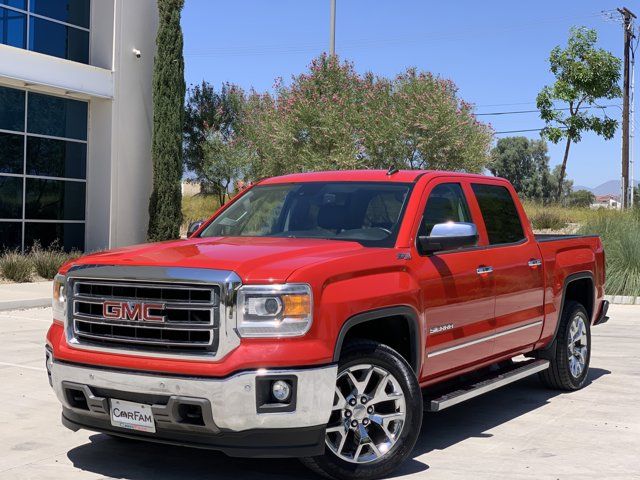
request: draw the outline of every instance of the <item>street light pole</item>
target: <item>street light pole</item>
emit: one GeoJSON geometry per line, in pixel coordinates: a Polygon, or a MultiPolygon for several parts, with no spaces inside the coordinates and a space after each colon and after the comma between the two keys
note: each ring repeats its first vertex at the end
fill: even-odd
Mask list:
{"type": "Polygon", "coordinates": [[[336,0],[330,0],[330,40],[329,53],[331,56],[335,55],[335,33],[336,11],[336,0]]]}

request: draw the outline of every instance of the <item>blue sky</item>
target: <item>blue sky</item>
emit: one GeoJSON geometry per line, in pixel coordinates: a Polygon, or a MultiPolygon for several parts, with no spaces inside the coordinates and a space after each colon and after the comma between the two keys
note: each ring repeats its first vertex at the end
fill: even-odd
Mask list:
{"type": "MultiPolygon", "coordinates": [[[[553,80],[548,68],[548,54],[558,44],[565,45],[570,26],[583,25],[597,29],[600,46],[622,57],[622,26],[604,18],[599,12],[625,5],[640,14],[640,3],[633,1],[622,3],[607,1],[563,0],[438,2],[413,0],[337,0],[336,52],[343,58],[353,61],[358,71],[369,71],[390,77],[411,66],[452,79],[459,87],[461,97],[475,104],[477,113],[535,109],[535,98],[541,87],[553,80]]],[[[232,1],[186,0],[182,23],[185,37],[186,84],[197,83],[204,79],[218,86],[225,81],[233,82],[247,89],[270,90],[276,77],[288,78],[305,70],[313,57],[328,49],[329,0],[240,0],[232,1]]],[[[569,176],[579,185],[594,186],[620,176],[620,131],[614,140],[607,141],[588,133],[579,144],[572,146],[568,167],[569,176]]],[[[496,131],[540,128],[542,124],[536,113],[528,114],[479,117],[491,123],[496,131]]],[[[550,144],[551,166],[561,162],[563,146],[550,144]]],[[[614,107],[606,111],[619,120],[621,109],[614,107]]],[[[517,134],[539,139],[538,132],[517,134]]]]}

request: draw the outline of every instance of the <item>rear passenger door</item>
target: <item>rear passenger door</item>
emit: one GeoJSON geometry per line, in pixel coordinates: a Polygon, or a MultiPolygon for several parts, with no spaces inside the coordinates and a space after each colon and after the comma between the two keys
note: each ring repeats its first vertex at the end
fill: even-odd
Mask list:
{"type": "Polygon", "coordinates": [[[514,200],[515,192],[504,184],[472,183],[472,189],[482,216],[490,247],[485,252],[488,264],[493,270],[491,274],[494,278],[495,298],[495,340],[493,344],[494,354],[501,354],[521,349],[537,341],[541,334],[544,315],[544,278],[540,251],[529,227],[521,223],[522,214],[514,200]]]}

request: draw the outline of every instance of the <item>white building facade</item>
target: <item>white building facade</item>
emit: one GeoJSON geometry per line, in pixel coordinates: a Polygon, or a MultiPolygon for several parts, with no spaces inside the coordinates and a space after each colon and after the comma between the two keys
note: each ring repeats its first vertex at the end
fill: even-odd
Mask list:
{"type": "Polygon", "coordinates": [[[152,168],[151,160],[152,106],[151,80],[158,18],[156,0],[0,0],[0,249],[29,249],[36,241],[45,247],[56,241],[66,249],[90,251],[145,241],[148,218],[148,201],[151,190],[152,168]]]}

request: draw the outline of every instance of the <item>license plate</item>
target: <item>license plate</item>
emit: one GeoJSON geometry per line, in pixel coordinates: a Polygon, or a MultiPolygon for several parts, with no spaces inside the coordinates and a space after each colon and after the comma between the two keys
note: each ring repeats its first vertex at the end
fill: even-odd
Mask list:
{"type": "Polygon", "coordinates": [[[112,399],[110,403],[111,424],[114,426],[138,431],[155,433],[156,430],[152,412],[150,405],[141,404],[122,400],[112,399]]]}

